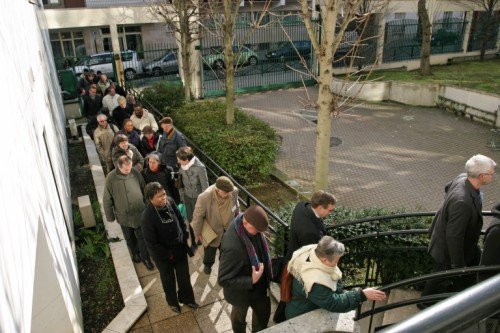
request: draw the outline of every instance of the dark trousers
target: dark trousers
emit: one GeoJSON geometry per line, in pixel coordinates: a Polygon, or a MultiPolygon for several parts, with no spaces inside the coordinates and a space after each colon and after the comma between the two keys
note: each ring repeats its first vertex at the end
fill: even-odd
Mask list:
{"type": "Polygon", "coordinates": [[[267,328],[270,316],[271,306],[269,297],[265,295],[252,295],[246,304],[237,306],[233,305],[230,317],[233,331],[236,333],[242,333],[246,332],[246,317],[249,306],[252,308],[252,332],[257,332],[267,328]]]}
{"type": "MultiPolygon", "coordinates": [[[[434,295],[435,294],[451,292],[459,292],[475,284],[476,282],[476,274],[468,274],[470,275],[459,276],[429,280],[426,283],[423,291],[422,296],[434,295]]],[[[446,264],[434,263],[432,271],[433,273],[451,269],[451,266],[446,264]]],[[[481,252],[478,247],[476,254],[471,263],[467,265],[467,267],[476,266],[479,264],[481,252]]],[[[433,303],[426,303],[429,304],[435,304],[433,303]]]]}
{"type": "Polygon", "coordinates": [[[178,258],[179,261],[172,263],[168,263],[166,258],[158,259],[160,258],[154,258],[155,263],[159,271],[162,284],[166,297],[167,303],[171,306],[179,306],[179,302],[184,304],[195,303],[194,294],[190,279],[189,269],[187,255],[184,255],[184,258],[178,258]],[[178,293],[176,287],[176,282],[178,286],[178,293]]]}
{"type": "Polygon", "coordinates": [[[193,245],[197,243],[196,238],[194,234],[194,232],[190,224],[192,221],[193,214],[197,198],[191,198],[185,195],[184,196],[184,202],[186,210],[187,217],[190,236],[192,246],[193,245]]]}
{"type": "Polygon", "coordinates": [[[121,226],[122,231],[128,247],[130,251],[133,255],[136,254],[140,254],[141,260],[146,260],[150,258],[144,239],[141,227],[140,226],[136,228],[130,227],[121,226]]]}
{"type": "Polygon", "coordinates": [[[217,247],[207,246],[206,248],[205,246],[203,262],[205,266],[212,267],[212,266],[215,262],[215,258],[216,254],[218,248],[217,247]]]}

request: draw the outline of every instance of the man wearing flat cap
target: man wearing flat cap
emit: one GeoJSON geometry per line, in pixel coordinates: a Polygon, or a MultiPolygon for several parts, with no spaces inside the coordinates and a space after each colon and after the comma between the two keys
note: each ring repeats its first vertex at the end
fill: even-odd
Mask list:
{"type": "Polygon", "coordinates": [[[222,176],[217,179],[215,184],[210,186],[202,193],[197,197],[191,224],[195,237],[204,244],[205,249],[203,262],[205,274],[210,274],[212,265],[215,263],[216,252],[220,245],[224,232],[229,226],[231,222],[240,213],[238,202],[238,190],[228,177],[222,176]]]}
{"type": "Polygon", "coordinates": [[[270,300],[268,294],[269,283],[272,273],[269,250],[264,233],[268,228],[268,217],[262,207],[251,204],[245,212],[234,219],[224,235],[221,242],[218,282],[223,289],[225,300],[232,305],[231,318],[232,330],[237,333],[246,332],[246,315],[249,307],[252,307],[252,332],[256,332],[266,328],[270,317],[270,300]]]}

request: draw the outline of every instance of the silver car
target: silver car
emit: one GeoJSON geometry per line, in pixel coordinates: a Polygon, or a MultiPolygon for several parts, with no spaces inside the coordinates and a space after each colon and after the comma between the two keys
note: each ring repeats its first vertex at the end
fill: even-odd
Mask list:
{"type": "MultiPolygon", "coordinates": [[[[86,69],[92,70],[95,74],[98,70],[110,78],[114,79],[113,64],[113,53],[109,52],[104,53],[96,54],[90,56],[75,64],[74,69],[75,74],[78,76],[86,69]]],[[[121,55],[125,79],[128,80],[133,80],[135,77],[143,72],[142,63],[137,53],[137,52],[128,50],[122,52],[121,55]]]]}
{"type": "Polygon", "coordinates": [[[155,59],[144,66],[143,70],[145,74],[155,76],[160,76],[170,74],[177,74],[179,70],[178,66],[177,55],[175,51],[170,51],[160,57],[155,59]]]}

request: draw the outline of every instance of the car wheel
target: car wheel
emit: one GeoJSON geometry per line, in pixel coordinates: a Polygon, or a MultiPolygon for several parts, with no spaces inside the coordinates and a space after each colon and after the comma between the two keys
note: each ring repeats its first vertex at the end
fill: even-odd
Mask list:
{"type": "Polygon", "coordinates": [[[216,60],[213,64],[213,69],[218,70],[224,69],[225,68],[224,63],[222,60],[216,60]]]}
{"type": "Polygon", "coordinates": [[[251,56],[248,60],[248,64],[249,66],[253,66],[257,64],[258,61],[257,57],[253,56],[251,56]]]}
{"type": "Polygon", "coordinates": [[[127,69],[124,73],[126,81],[127,80],[133,80],[136,76],[136,72],[132,69],[127,69]]]}
{"type": "Polygon", "coordinates": [[[157,67],[153,69],[152,72],[153,76],[162,76],[163,72],[161,68],[157,67]]]}

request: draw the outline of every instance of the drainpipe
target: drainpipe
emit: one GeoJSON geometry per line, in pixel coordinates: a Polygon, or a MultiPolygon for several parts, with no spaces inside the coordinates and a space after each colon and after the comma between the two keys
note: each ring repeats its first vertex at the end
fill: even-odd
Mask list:
{"type": "Polygon", "coordinates": [[[119,39],[116,22],[109,25],[112,45],[112,49],[114,54],[114,58],[116,69],[115,77],[115,81],[117,81],[120,86],[124,87],[125,85],[123,66],[121,59],[121,51],[119,41],[119,39]]]}

